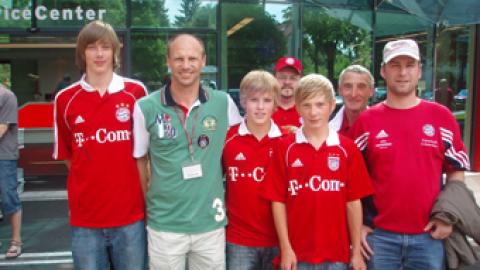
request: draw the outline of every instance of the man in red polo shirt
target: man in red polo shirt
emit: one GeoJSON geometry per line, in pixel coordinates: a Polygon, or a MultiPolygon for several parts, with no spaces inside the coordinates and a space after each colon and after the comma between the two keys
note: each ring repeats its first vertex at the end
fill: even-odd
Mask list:
{"type": "Polygon", "coordinates": [[[350,262],[354,270],[366,269],[360,250],[360,233],[362,222],[362,207],[359,199],[372,193],[372,188],[367,171],[360,152],[351,140],[339,134],[328,127],[328,120],[335,107],[334,91],[331,82],[322,75],[310,74],[301,79],[295,97],[296,106],[304,122],[303,126],[294,133],[282,138],[275,147],[273,160],[267,170],[264,194],[266,198],[272,201],[272,210],[279,241],[281,255],[280,266],[282,270],[325,269],[347,270],[350,262]]]}
{"type": "Polygon", "coordinates": [[[301,126],[300,116],[295,107],[294,94],[302,74],[302,65],[300,61],[293,57],[287,56],[279,59],[276,64],[274,69],[276,78],[280,85],[280,91],[278,97],[278,104],[277,109],[272,116],[272,118],[276,124],[284,130],[294,130],[301,126]]]}
{"type": "Polygon", "coordinates": [[[76,56],[77,65],[85,73],[81,80],[59,92],[55,98],[54,116],[55,130],[54,159],[65,161],[69,170],[67,185],[70,221],[72,228],[72,251],[75,269],[108,269],[108,259],[110,256],[115,270],[146,269],[146,235],[144,221],[144,200],[135,159],[133,158],[132,115],[135,101],[146,94],[146,90],[142,83],[115,74],[113,70],[119,64],[120,43],[116,34],[110,25],[100,21],[94,21],[85,26],[80,32],[77,39],[76,56]]]}
{"type": "Polygon", "coordinates": [[[329,123],[330,127],[343,135],[347,135],[348,132],[353,124],[361,113],[368,108],[368,104],[369,98],[374,94],[374,80],[369,70],[360,65],[351,65],[346,68],[340,73],[339,80],[339,94],[342,96],[344,104],[340,109],[335,116],[329,123]]]}

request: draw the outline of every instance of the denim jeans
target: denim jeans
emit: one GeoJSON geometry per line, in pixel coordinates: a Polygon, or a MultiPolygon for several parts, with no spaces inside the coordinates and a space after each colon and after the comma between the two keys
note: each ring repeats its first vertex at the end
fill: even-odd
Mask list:
{"type": "Polygon", "coordinates": [[[440,270],[444,269],[444,260],[445,256],[443,242],[432,238],[429,233],[417,234],[401,234],[375,229],[374,232],[367,237],[367,241],[375,253],[368,262],[368,270],[397,270],[401,269],[406,270],[440,270]]]}
{"type": "Polygon", "coordinates": [[[250,247],[229,243],[227,241],[226,248],[226,254],[227,270],[269,270],[273,269],[272,261],[279,253],[278,247],[250,247]]]}
{"type": "Polygon", "coordinates": [[[75,270],[103,270],[108,269],[108,259],[109,253],[115,270],[146,270],[147,256],[146,246],[147,248],[144,220],[132,224],[118,227],[99,229],[94,228],[72,227],[72,251],[75,270]]]}
{"type": "Polygon", "coordinates": [[[332,263],[328,262],[319,264],[312,264],[304,262],[298,262],[297,265],[297,270],[348,270],[348,264],[343,263],[339,262],[332,263]]]}
{"type": "Polygon", "coordinates": [[[17,174],[17,160],[0,160],[0,187],[2,206],[2,211],[5,216],[15,213],[21,209],[21,202],[17,190],[18,185],[17,174]]]}

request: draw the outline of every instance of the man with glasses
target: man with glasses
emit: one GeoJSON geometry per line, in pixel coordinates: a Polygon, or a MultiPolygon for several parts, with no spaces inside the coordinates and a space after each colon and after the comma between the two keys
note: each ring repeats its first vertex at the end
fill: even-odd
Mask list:
{"type": "Polygon", "coordinates": [[[298,83],[302,75],[302,65],[300,61],[293,57],[287,56],[279,59],[276,64],[274,69],[276,78],[280,85],[280,90],[278,98],[278,104],[277,109],[272,116],[272,118],[277,125],[284,130],[293,130],[301,126],[300,116],[295,108],[294,95],[295,91],[298,87],[298,83]]]}

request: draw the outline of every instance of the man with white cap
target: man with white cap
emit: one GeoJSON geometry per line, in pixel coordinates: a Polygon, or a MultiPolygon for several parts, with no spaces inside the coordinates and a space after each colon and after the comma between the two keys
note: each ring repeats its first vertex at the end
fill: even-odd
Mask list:
{"type": "Polygon", "coordinates": [[[405,39],[388,42],[384,47],[381,74],[385,81],[387,88],[387,97],[385,101],[372,107],[360,115],[352,128],[351,134],[364,155],[375,190],[370,200],[364,201],[365,208],[362,245],[364,255],[368,260],[368,268],[386,270],[443,269],[444,259],[444,249],[442,241],[453,231],[451,226],[437,219],[430,219],[430,211],[436,198],[440,192],[442,171],[446,173],[446,181],[464,181],[464,171],[469,169],[469,162],[457,123],[451,112],[445,107],[432,102],[419,99],[416,95],[417,84],[422,74],[418,45],[414,40],[405,39]]]}
{"type": "Polygon", "coordinates": [[[280,89],[278,99],[278,104],[277,109],[272,116],[272,118],[277,125],[284,130],[293,130],[301,126],[300,116],[295,108],[294,95],[295,91],[298,86],[298,83],[302,76],[302,64],[298,59],[290,56],[286,56],[279,59],[276,64],[274,69],[276,78],[280,85],[280,89]]]}

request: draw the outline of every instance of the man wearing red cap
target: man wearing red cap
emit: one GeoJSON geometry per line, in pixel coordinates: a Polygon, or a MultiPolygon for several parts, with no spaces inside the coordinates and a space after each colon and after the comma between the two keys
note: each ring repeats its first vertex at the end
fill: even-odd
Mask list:
{"type": "Polygon", "coordinates": [[[300,61],[293,57],[287,56],[279,59],[276,64],[274,69],[276,78],[280,85],[280,89],[277,109],[271,117],[278,126],[285,130],[291,130],[301,126],[300,116],[295,108],[294,93],[298,85],[298,83],[302,75],[302,65],[300,61]]]}
{"type": "Polygon", "coordinates": [[[446,181],[464,181],[464,171],[470,167],[458,125],[453,115],[447,108],[436,103],[422,100],[416,96],[416,90],[422,71],[418,46],[414,40],[405,39],[388,42],[384,47],[381,74],[387,85],[387,97],[385,101],[374,106],[362,113],[353,126],[351,133],[357,145],[363,153],[375,190],[371,201],[365,201],[365,216],[362,237],[362,244],[365,257],[369,258],[368,270],[415,270],[420,269],[439,270],[443,269],[444,251],[442,240],[449,236],[452,231],[452,226],[438,219],[429,216],[436,197],[440,194],[442,171],[446,173],[446,181]]]}

